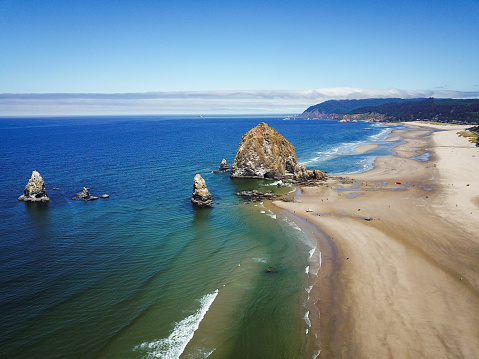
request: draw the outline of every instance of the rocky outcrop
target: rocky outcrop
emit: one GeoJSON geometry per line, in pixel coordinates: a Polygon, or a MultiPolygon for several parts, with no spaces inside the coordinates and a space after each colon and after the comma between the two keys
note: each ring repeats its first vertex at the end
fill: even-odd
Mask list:
{"type": "Polygon", "coordinates": [[[297,182],[307,184],[305,183],[321,181],[326,179],[326,175],[322,171],[316,170],[309,170],[304,166],[302,166],[299,171],[297,171],[294,175],[293,179],[297,182]]]}
{"type": "Polygon", "coordinates": [[[226,159],[222,159],[221,163],[219,167],[219,171],[228,171],[230,170],[228,165],[226,159]]]}
{"type": "Polygon", "coordinates": [[[194,205],[201,207],[212,207],[212,196],[207,187],[205,181],[200,174],[196,174],[194,178],[194,184],[192,196],[191,200],[194,205]]]}
{"type": "Polygon", "coordinates": [[[82,191],[82,192],[77,193],[77,195],[73,198],[71,199],[78,200],[88,200],[90,197],[89,190],[91,189],[84,187],[82,191]]]}
{"type": "Polygon", "coordinates": [[[99,196],[94,196],[89,193],[90,188],[88,188],[84,187],[82,191],[82,192],[77,193],[75,197],[72,198],[72,200],[76,200],[93,201],[98,199],[101,198],[106,199],[104,198],[109,198],[109,196],[110,195],[106,194],[99,196]]]}
{"type": "Polygon", "coordinates": [[[265,192],[267,193],[260,192],[256,190],[251,190],[253,191],[240,191],[235,193],[235,195],[240,196],[250,201],[256,202],[257,201],[261,201],[265,199],[271,199],[276,197],[276,196],[272,191],[272,190],[265,192]]]}
{"type": "Polygon", "coordinates": [[[240,143],[231,169],[230,176],[234,178],[271,178],[278,179],[290,177],[300,169],[297,159],[294,146],[274,129],[265,123],[260,123],[244,135],[240,143]]]}
{"type": "Polygon", "coordinates": [[[19,197],[18,196],[18,200],[28,202],[46,202],[51,200],[47,195],[47,192],[45,186],[44,180],[40,174],[40,173],[34,170],[24,190],[24,194],[19,197]]]}

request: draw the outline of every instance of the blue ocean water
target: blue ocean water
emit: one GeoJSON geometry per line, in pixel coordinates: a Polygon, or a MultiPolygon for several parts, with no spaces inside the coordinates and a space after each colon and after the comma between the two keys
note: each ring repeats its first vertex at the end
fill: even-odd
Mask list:
{"type": "Polygon", "coordinates": [[[259,204],[247,204],[233,194],[239,189],[274,188],[271,181],[230,179],[227,173],[213,174],[224,157],[231,165],[242,135],[260,122],[267,122],[295,145],[300,164],[334,173],[360,172],[370,168],[375,156],[392,154],[390,148],[398,143],[384,141],[394,127],[363,122],[342,124],[332,120],[308,121],[283,121],[281,117],[240,116],[220,117],[148,116],[113,117],[0,118],[0,309],[0,358],[179,358],[287,358],[306,357],[320,348],[310,337],[306,303],[311,277],[309,266],[315,244],[279,211],[275,213],[259,204]],[[45,180],[50,202],[41,205],[17,201],[34,169],[39,171],[45,180]],[[194,175],[202,174],[214,199],[214,209],[195,210],[190,203],[194,175]],[[88,202],[71,200],[85,185],[93,195],[109,194],[111,198],[88,202]],[[355,146],[373,142],[379,145],[375,150],[360,154],[353,150],[355,146]],[[274,268],[274,273],[265,273],[268,267],[274,268]]]}

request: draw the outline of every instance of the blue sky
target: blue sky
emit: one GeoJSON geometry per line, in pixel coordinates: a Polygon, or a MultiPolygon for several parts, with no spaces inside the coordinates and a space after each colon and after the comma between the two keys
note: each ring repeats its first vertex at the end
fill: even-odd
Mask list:
{"type": "Polygon", "coordinates": [[[479,97],[479,0],[443,1],[187,1],[23,1],[0,0],[0,94],[18,94],[0,97],[0,115],[63,112],[76,113],[89,104],[89,112],[113,113],[120,108],[143,113],[202,112],[295,112],[328,98],[382,97],[396,90],[416,94],[451,95],[447,97],[479,97]],[[92,94],[119,94],[156,93],[156,98],[118,97],[106,100],[92,94]],[[88,99],[71,96],[41,98],[24,96],[25,94],[90,94],[88,99]],[[322,96],[306,96],[311,89],[322,96]]]}

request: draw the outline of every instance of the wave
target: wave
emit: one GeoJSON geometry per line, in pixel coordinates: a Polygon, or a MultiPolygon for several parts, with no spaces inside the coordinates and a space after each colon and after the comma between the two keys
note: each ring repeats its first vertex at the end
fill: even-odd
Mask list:
{"type": "Polygon", "coordinates": [[[311,322],[309,317],[309,313],[311,312],[307,311],[304,316],[303,318],[305,322],[310,329],[311,326],[311,322]]]}
{"type": "MultiPolygon", "coordinates": [[[[379,133],[376,133],[358,140],[340,143],[320,151],[314,151],[315,157],[300,161],[300,165],[311,166],[320,166],[325,162],[327,162],[341,156],[352,155],[357,155],[359,154],[353,150],[362,145],[381,142],[385,140],[396,128],[386,127],[382,129],[379,129],[379,133]]],[[[358,173],[366,171],[372,168],[368,163],[361,169],[355,172],[349,169],[344,172],[346,173],[358,173]]],[[[372,127],[384,127],[384,124],[373,124],[372,127]]],[[[369,128],[369,130],[373,130],[373,128],[369,128]]],[[[336,172],[339,174],[343,172],[336,172]]]]}
{"type": "Polygon", "coordinates": [[[374,142],[383,141],[391,134],[394,129],[395,128],[386,128],[377,134],[369,136],[369,139],[373,141],[374,142]]]}
{"type": "Polygon", "coordinates": [[[299,231],[304,233],[300,227],[294,222],[285,217],[283,219],[284,223],[285,222],[292,228],[299,231]]]}
{"type": "Polygon", "coordinates": [[[145,342],[135,347],[134,350],[146,352],[144,358],[149,358],[176,359],[180,357],[189,342],[193,337],[195,332],[198,328],[205,315],[214,301],[219,292],[217,288],[213,293],[203,296],[199,301],[201,305],[199,309],[193,314],[187,317],[176,324],[171,334],[166,338],[149,342],[145,342]]]}
{"type": "Polygon", "coordinates": [[[282,180],[278,180],[270,183],[263,184],[261,185],[262,187],[271,186],[276,186],[280,185],[281,186],[285,186],[289,187],[293,186],[293,184],[288,182],[284,183],[282,180]]]}

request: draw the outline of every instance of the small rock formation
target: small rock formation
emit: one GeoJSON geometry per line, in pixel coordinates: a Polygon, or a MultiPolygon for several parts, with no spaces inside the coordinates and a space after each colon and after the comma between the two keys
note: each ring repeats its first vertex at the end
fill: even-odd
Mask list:
{"type": "Polygon", "coordinates": [[[90,188],[88,188],[84,187],[82,191],[82,192],[77,193],[77,195],[71,199],[73,200],[77,200],[92,201],[96,200],[100,198],[109,198],[109,195],[105,194],[99,197],[98,196],[94,196],[89,193],[90,188]]]}
{"type": "Polygon", "coordinates": [[[258,190],[253,190],[251,191],[240,191],[235,193],[235,195],[240,196],[250,201],[257,202],[255,201],[260,201],[264,199],[271,199],[277,196],[270,190],[265,193],[257,191],[258,190]]]}
{"type": "Polygon", "coordinates": [[[31,177],[24,190],[24,194],[19,197],[18,196],[18,200],[28,202],[45,202],[50,201],[49,197],[47,196],[47,192],[45,186],[44,180],[40,174],[40,173],[34,170],[32,173],[31,177]]]}
{"type": "Polygon", "coordinates": [[[72,199],[76,200],[80,200],[80,199],[84,200],[88,200],[90,196],[89,192],[89,188],[84,187],[82,191],[82,192],[77,193],[76,197],[72,198],[72,199]]]}
{"type": "Polygon", "coordinates": [[[206,185],[205,181],[200,174],[196,174],[194,178],[194,184],[192,196],[191,200],[194,205],[201,207],[212,207],[212,196],[209,191],[206,185]]]}
{"type": "Polygon", "coordinates": [[[307,183],[311,182],[315,182],[326,179],[324,172],[317,170],[309,170],[304,166],[302,166],[299,171],[297,171],[294,175],[293,179],[298,182],[306,184],[307,183]]]}
{"type": "Polygon", "coordinates": [[[299,168],[294,146],[274,129],[265,123],[260,123],[243,136],[238,148],[232,167],[230,174],[231,178],[269,178],[280,179],[292,176],[299,168]]]}
{"type": "Polygon", "coordinates": [[[219,167],[219,171],[228,171],[230,170],[228,165],[226,159],[222,159],[221,163],[219,167]]]}

